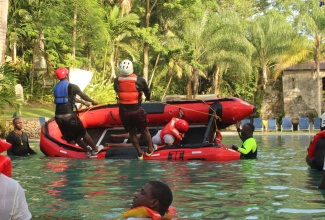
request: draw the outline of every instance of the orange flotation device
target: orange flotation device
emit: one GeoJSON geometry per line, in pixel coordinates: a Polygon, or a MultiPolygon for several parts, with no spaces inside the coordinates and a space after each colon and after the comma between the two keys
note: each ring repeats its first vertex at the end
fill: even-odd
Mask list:
{"type": "Polygon", "coordinates": [[[159,213],[149,208],[144,206],[140,206],[129,210],[124,213],[119,219],[125,219],[130,217],[137,218],[149,218],[149,217],[153,220],[159,220],[163,218],[164,219],[170,219],[176,215],[176,208],[172,206],[169,207],[166,214],[162,217],[159,213]]]}
{"type": "MultiPolygon", "coordinates": [[[[9,177],[11,177],[12,169],[11,160],[10,158],[6,156],[0,155],[0,173],[2,173],[9,177]]],[[[11,144],[1,139],[0,140],[0,153],[2,153],[7,150],[11,147],[11,144]]]]}

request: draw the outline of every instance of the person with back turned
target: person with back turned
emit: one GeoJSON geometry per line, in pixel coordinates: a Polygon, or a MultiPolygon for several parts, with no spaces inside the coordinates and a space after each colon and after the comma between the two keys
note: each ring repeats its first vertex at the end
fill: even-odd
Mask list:
{"type": "Polygon", "coordinates": [[[68,82],[68,76],[69,70],[66,68],[58,68],[55,73],[57,78],[60,80],[54,87],[54,94],[56,107],[55,114],[55,120],[62,134],[64,139],[68,142],[75,142],[85,150],[88,157],[92,156],[97,155],[100,150],[102,150],[102,146],[96,146],[94,142],[84,127],[81,121],[78,117],[73,110],[76,101],[87,106],[90,106],[89,102],[93,105],[98,105],[98,103],[90,98],[80,90],[78,86],[68,82]],[[81,99],[76,98],[77,94],[81,99]],[[88,148],[87,144],[90,146],[88,148]]]}
{"type": "Polygon", "coordinates": [[[139,143],[139,139],[137,135],[137,131],[141,133],[147,145],[146,155],[149,156],[154,152],[154,148],[151,137],[150,133],[147,127],[147,114],[141,106],[142,100],[142,94],[144,94],[147,101],[150,101],[151,93],[148,87],[146,80],[142,77],[135,75],[133,69],[133,63],[129,60],[123,60],[120,64],[119,70],[121,74],[114,79],[114,89],[117,94],[118,98],[119,106],[119,112],[120,118],[126,132],[129,132],[130,140],[137,152],[138,158],[139,160],[143,160],[143,153],[139,143]]]}

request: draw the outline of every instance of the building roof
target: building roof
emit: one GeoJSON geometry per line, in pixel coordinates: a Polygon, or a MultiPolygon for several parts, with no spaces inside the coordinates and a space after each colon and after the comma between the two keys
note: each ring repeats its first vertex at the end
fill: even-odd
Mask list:
{"type": "MultiPolygon", "coordinates": [[[[294,71],[311,70],[316,70],[316,66],[314,61],[312,60],[310,61],[309,61],[291,66],[285,69],[284,71],[294,71]]],[[[325,70],[325,60],[321,60],[323,61],[320,61],[320,68],[321,70],[325,70]]]]}

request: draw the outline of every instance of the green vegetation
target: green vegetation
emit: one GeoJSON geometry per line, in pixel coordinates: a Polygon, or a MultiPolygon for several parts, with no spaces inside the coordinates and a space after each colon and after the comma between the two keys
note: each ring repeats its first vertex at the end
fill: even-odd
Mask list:
{"type": "MultiPolygon", "coordinates": [[[[34,102],[30,103],[27,103],[22,105],[20,109],[21,111],[21,116],[24,118],[37,118],[41,116],[48,118],[52,118],[54,115],[55,108],[54,104],[50,103],[45,103],[34,102]]],[[[3,113],[0,118],[1,119],[5,119],[12,118],[15,113],[17,112],[16,109],[10,107],[6,107],[3,112],[3,113]]]]}
{"type": "MultiPolygon", "coordinates": [[[[12,59],[6,64],[12,71],[2,71],[6,77],[13,78],[24,87],[26,102],[38,100],[53,102],[54,70],[58,67],[73,67],[91,71],[95,74],[90,85],[85,92],[101,103],[115,103],[115,94],[112,87],[113,79],[119,74],[118,65],[121,60],[128,59],[133,60],[135,72],[145,78],[150,85],[155,100],[160,100],[166,95],[179,94],[194,98],[199,94],[215,93],[221,97],[236,96],[258,107],[262,105],[265,87],[268,86],[269,79],[280,77],[283,69],[300,62],[313,59],[317,65],[316,70],[319,75],[319,62],[324,56],[325,13],[323,7],[319,7],[319,1],[291,0],[286,1],[274,0],[267,1],[237,0],[224,1],[206,0],[135,1],[131,0],[120,1],[84,0],[55,0],[51,1],[39,0],[10,0],[8,15],[6,42],[7,47],[6,56],[12,59]]],[[[14,101],[13,94],[7,94],[5,100],[0,100],[0,110],[14,101]]],[[[0,86],[12,87],[11,82],[0,78],[0,86]]]]}

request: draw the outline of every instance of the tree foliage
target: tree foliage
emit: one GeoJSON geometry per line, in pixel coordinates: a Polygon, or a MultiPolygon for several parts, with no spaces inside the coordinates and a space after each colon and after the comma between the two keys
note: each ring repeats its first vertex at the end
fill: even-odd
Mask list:
{"type": "Polygon", "coordinates": [[[141,0],[137,1],[69,0],[10,0],[8,17],[7,48],[6,55],[11,58],[18,79],[30,96],[46,97],[51,94],[51,90],[44,90],[42,75],[35,75],[33,59],[36,43],[40,38],[40,34],[44,34],[44,57],[46,61],[48,74],[53,77],[54,68],[62,66],[86,69],[94,72],[94,77],[87,91],[103,103],[114,102],[115,94],[112,88],[112,80],[118,75],[118,63],[124,59],[132,59],[137,74],[142,75],[148,70],[148,80],[156,100],[160,100],[165,94],[185,94],[192,96],[199,94],[216,93],[222,96],[238,96],[255,104],[269,78],[281,77],[281,71],[287,67],[314,57],[322,59],[324,54],[323,45],[325,22],[324,9],[319,7],[317,2],[287,0],[283,1],[275,0],[268,1],[238,0],[224,1],[204,0],[171,0],[157,1],[141,0]],[[37,79],[36,88],[31,90],[31,76],[37,79]],[[314,47],[315,36],[319,36],[319,48],[314,47]],[[144,63],[141,57],[145,60],[145,53],[149,63],[144,63]]]}

